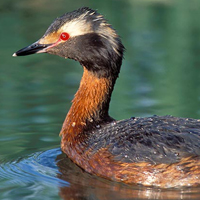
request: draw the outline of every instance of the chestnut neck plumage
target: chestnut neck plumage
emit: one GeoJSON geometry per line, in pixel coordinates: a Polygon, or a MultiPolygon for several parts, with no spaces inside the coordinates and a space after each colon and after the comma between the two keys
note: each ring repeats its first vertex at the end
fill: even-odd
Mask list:
{"type": "Polygon", "coordinates": [[[107,123],[115,120],[111,118],[108,113],[109,106],[111,95],[116,79],[112,77],[98,77],[94,72],[88,71],[84,66],[84,71],[82,79],[80,83],[80,86],[72,102],[72,105],[67,115],[60,133],[63,137],[62,139],[69,142],[74,140],[73,139],[77,136],[85,131],[95,129],[99,125],[103,123],[107,123]]]}

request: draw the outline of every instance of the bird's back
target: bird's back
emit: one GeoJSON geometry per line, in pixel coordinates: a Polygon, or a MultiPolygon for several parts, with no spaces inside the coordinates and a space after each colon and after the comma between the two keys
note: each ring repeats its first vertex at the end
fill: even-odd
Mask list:
{"type": "Polygon", "coordinates": [[[200,120],[185,118],[178,118],[170,116],[152,116],[154,117],[142,118],[132,118],[125,120],[116,121],[102,126],[97,126],[96,130],[89,134],[88,140],[87,142],[88,146],[94,153],[103,148],[107,148],[108,152],[113,155],[114,160],[126,163],[146,162],[153,164],[158,164],[163,163],[167,164],[179,162],[180,159],[187,157],[200,155],[200,120]]]}

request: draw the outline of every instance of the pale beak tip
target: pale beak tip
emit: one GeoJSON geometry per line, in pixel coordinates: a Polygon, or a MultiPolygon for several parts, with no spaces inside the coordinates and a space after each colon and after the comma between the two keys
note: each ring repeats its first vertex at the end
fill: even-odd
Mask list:
{"type": "Polygon", "coordinates": [[[17,57],[17,54],[15,53],[11,56],[16,57],[17,57]]]}

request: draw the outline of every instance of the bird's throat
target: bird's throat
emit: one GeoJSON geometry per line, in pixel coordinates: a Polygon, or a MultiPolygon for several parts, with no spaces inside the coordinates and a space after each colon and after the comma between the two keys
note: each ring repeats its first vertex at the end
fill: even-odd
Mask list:
{"type": "Polygon", "coordinates": [[[63,124],[62,130],[61,130],[60,134],[68,141],[75,137],[79,134],[93,126],[94,128],[98,124],[104,123],[113,120],[109,117],[108,113],[110,98],[113,89],[113,85],[114,85],[113,81],[108,78],[98,78],[96,75],[84,68],[84,71],[80,86],[72,102],[72,105],[69,111],[63,124]]]}

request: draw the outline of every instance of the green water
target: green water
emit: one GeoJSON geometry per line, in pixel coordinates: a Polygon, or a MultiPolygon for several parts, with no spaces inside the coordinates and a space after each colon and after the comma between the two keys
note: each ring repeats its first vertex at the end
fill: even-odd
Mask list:
{"type": "Polygon", "coordinates": [[[125,57],[120,75],[113,94],[110,110],[111,116],[117,119],[128,118],[132,116],[171,115],[182,117],[200,118],[200,1],[196,0],[108,0],[100,1],[78,0],[34,0],[2,0],[0,6],[0,116],[0,199],[84,199],[200,199],[200,188],[194,188],[165,190],[142,187],[131,187],[107,181],[85,173],[67,159],[61,152],[59,148],[60,144],[59,132],[66,114],[71,104],[70,102],[79,85],[82,69],[77,62],[45,54],[13,58],[12,53],[34,42],[40,38],[53,20],[64,13],[83,6],[88,6],[101,12],[119,33],[126,48],[125,57]]]}

